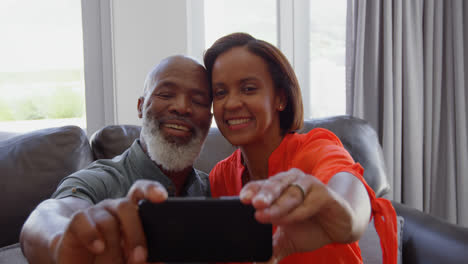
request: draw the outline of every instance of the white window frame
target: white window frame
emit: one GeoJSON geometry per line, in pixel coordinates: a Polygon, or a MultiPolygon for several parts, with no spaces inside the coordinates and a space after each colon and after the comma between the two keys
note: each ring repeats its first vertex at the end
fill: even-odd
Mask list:
{"type": "MultiPolygon", "coordinates": [[[[122,7],[112,0],[81,0],[82,4],[84,60],[87,132],[89,136],[96,131],[104,126],[121,122],[128,123],[139,123],[139,119],[132,120],[131,118],[119,116],[122,111],[134,111],[133,105],[117,105],[119,95],[125,87],[115,87],[121,82],[123,77],[118,75],[116,64],[125,62],[116,60],[116,53],[123,59],[138,45],[131,45],[128,50],[117,50],[118,45],[114,41],[116,37],[113,30],[120,32],[119,41],[129,33],[125,30],[119,29],[118,17],[113,17],[113,11],[122,12],[122,7]]],[[[310,87],[311,74],[309,62],[310,58],[309,41],[310,5],[309,0],[277,0],[277,40],[278,46],[290,61],[296,73],[302,90],[305,118],[312,116],[310,98],[312,89],[320,89],[320,87],[310,87]]],[[[141,58],[143,66],[154,64],[154,59],[163,56],[184,52],[202,62],[203,53],[205,48],[204,37],[205,33],[204,22],[204,0],[183,0],[175,2],[163,1],[151,2],[151,8],[171,8],[183,6],[184,10],[177,14],[178,21],[184,20],[186,30],[182,32],[182,28],[179,24],[174,36],[162,36],[163,41],[157,51],[150,52],[147,58],[141,58]],[[178,47],[174,48],[170,46],[171,41],[177,41],[178,47]],[[185,47],[181,49],[180,40],[185,39],[185,47]]],[[[141,82],[141,74],[123,72],[119,74],[130,74],[124,78],[137,87],[141,82]]],[[[135,20],[135,26],[143,28],[147,26],[145,20],[135,20]]],[[[159,45],[153,35],[148,35],[148,41],[159,45]]],[[[167,27],[155,18],[157,22],[153,27],[167,27]]],[[[140,33],[138,41],[146,39],[140,33]]],[[[144,4],[139,4],[135,8],[144,8],[144,4]]],[[[151,16],[147,12],[145,16],[151,16]]],[[[129,86],[129,90],[135,89],[129,86]]],[[[166,32],[161,30],[157,32],[166,32]]]]}
{"type": "MultiPolygon", "coordinates": [[[[292,65],[296,73],[302,92],[304,108],[304,117],[310,116],[310,107],[309,60],[310,55],[309,48],[309,0],[299,0],[289,1],[277,0],[277,26],[278,46],[288,59],[292,65]]],[[[187,49],[189,55],[196,58],[201,61],[204,50],[204,0],[186,0],[187,12],[187,30],[188,34],[187,41],[187,49]]]]}
{"type": "Polygon", "coordinates": [[[205,49],[205,40],[204,11],[204,0],[186,0],[187,29],[187,54],[195,58],[200,62],[203,63],[203,53],[205,49]]]}
{"type": "Polygon", "coordinates": [[[114,92],[114,74],[112,28],[112,0],[82,0],[82,16],[83,38],[84,69],[85,83],[86,124],[86,130],[89,137],[96,131],[106,125],[115,124],[116,120],[115,111],[116,106],[114,92]]]}

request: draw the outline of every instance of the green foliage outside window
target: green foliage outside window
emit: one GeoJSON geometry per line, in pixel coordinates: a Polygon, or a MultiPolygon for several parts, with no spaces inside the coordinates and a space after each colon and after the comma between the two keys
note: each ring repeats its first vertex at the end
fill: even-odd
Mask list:
{"type": "Polygon", "coordinates": [[[23,73],[0,73],[0,112],[0,121],[34,120],[45,119],[78,118],[84,116],[84,98],[82,80],[82,73],[78,70],[60,70],[56,71],[29,72],[23,73]]]}

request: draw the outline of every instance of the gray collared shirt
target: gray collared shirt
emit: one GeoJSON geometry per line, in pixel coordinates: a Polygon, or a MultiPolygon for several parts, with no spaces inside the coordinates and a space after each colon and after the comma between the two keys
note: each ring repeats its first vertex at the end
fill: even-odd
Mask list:
{"type": "MultiPolygon", "coordinates": [[[[63,198],[68,196],[72,196],[85,199],[95,204],[105,199],[109,199],[125,197],[132,184],[137,180],[144,179],[157,181],[163,185],[171,196],[175,196],[175,186],[171,180],[166,176],[141,148],[139,140],[135,140],[131,147],[122,154],[112,159],[106,160],[98,160],[94,162],[88,167],[82,170],[76,172],[64,178],[57,189],[52,196],[54,198],[63,198]]],[[[208,176],[206,173],[193,169],[188,177],[181,196],[211,196],[208,176]]]]}

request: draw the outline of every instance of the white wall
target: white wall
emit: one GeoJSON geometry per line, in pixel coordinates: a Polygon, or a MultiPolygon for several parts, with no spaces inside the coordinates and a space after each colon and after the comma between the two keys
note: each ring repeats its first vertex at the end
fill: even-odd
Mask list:
{"type": "Polygon", "coordinates": [[[137,99],[141,94],[146,73],[163,58],[175,54],[185,54],[187,49],[187,31],[186,0],[161,1],[149,0],[119,0],[112,2],[112,34],[114,73],[114,94],[116,106],[115,111],[115,123],[120,124],[139,124],[140,122],[137,116],[137,99]]]}

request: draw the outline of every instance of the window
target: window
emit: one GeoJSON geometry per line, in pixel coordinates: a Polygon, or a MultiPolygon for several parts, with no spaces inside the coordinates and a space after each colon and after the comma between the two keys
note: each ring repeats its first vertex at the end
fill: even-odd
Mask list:
{"type": "Polygon", "coordinates": [[[255,37],[265,40],[279,47],[288,58],[293,66],[300,83],[303,95],[305,119],[346,114],[345,67],[346,1],[336,0],[305,0],[283,1],[263,0],[259,1],[237,0],[205,0],[203,1],[191,2],[193,7],[197,3],[203,6],[203,12],[192,13],[189,22],[191,27],[204,27],[203,30],[191,30],[205,36],[202,40],[192,37],[189,46],[192,55],[200,59],[201,54],[218,38],[227,34],[240,31],[249,33],[255,37]],[[204,19],[204,23],[196,23],[198,19],[204,19]],[[204,45],[199,44],[204,41],[204,45]]]}
{"type": "Polygon", "coordinates": [[[271,43],[277,46],[277,10],[275,1],[267,0],[258,0],[254,1],[248,0],[204,0],[205,28],[205,50],[209,47],[221,36],[234,32],[247,32],[257,38],[262,39],[271,43]]]}
{"type": "Polygon", "coordinates": [[[1,0],[0,5],[0,34],[2,38],[0,45],[0,117],[0,131],[24,132],[46,127],[69,125],[85,126],[84,84],[83,63],[83,48],[80,0],[46,0],[42,1],[28,0],[1,0]]]}
{"type": "Polygon", "coordinates": [[[310,92],[308,100],[310,101],[309,117],[323,117],[333,115],[341,115],[346,113],[345,61],[346,12],[346,2],[341,0],[311,0],[309,10],[310,17],[309,24],[310,35],[309,60],[310,70],[309,81],[310,92]]]}

